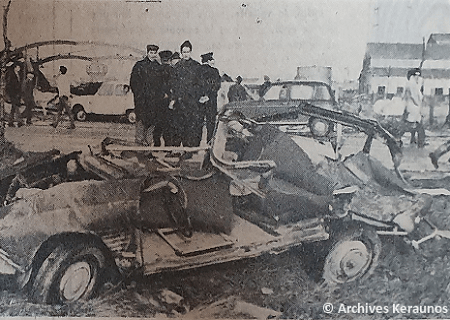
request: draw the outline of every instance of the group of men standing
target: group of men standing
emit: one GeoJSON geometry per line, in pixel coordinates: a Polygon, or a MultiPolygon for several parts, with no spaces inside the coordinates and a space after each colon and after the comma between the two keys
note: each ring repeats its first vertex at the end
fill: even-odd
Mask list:
{"type": "Polygon", "coordinates": [[[135,110],[137,120],[136,129],[136,143],[145,145],[161,146],[161,138],[163,139],[165,146],[177,146],[192,147],[199,146],[202,138],[203,126],[206,125],[207,131],[207,141],[211,140],[214,132],[217,112],[217,94],[221,84],[221,77],[214,65],[213,53],[202,54],[202,64],[191,58],[192,44],[186,40],[180,47],[181,57],[178,52],[173,53],[167,49],[158,53],[159,47],[153,44],[147,46],[147,56],[135,64],[132,70],[130,80],[130,86],[134,96],[135,110]]]}
{"type": "Polygon", "coordinates": [[[16,61],[9,63],[6,70],[6,84],[5,91],[9,98],[11,105],[11,110],[10,117],[8,121],[8,126],[13,127],[16,121],[18,127],[23,126],[22,117],[26,119],[26,124],[31,124],[32,110],[35,106],[33,91],[35,84],[35,77],[33,69],[30,62],[27,63],[24,58],[21,58],[16,61]],[[20,114],[19,109],[21,105],[21,101],[23,101],[25,105],[25,110],[23,114],[20,114]]]}

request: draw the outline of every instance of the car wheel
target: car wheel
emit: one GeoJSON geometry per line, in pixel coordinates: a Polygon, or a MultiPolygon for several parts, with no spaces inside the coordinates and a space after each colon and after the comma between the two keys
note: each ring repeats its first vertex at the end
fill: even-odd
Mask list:
{"type": "Polygon", "coordinates": [[[126,113],[127,121],[132,124],[136,123],[136,115],[134,110],[127,110],[126,113]]]}
{"type": "Polygon", "coordinates": [[[309,124],[308,124],[312,134],[316,137],[325,137],[330,134],[333,128],[333,125],[329,122],[325,120],[317,118],[311,117],[309,120],[309,124]]]}
{"type": "Polygon", "coordinates": [[[93,296],[100,284],[99,278],[105,267],[105,256],[102,250],[93,244],[81,242],[77,244],[72,244],[61,243],[53,250],[43,262],[39,268],[35,277],[32,281],[32,285],[30,295],[33,301],[40,303],[57,304],[89,299],[93,296]]]}
{"type": "Polygon", "coordinates": [[[74,106],[72,110],[74,116],[76,120],[81,122],[86,121],[87,115],[84,109],[84,107],[78,104],[74,106]]]}
{"type": "Polygon", "coordinates": [[[375,231],[372,229],[362,228],[355,228],[349,231],[337,235],[334,244],[325,259],[323,271],[323,279],[329,283],[343,283],[366,277],[371,274],[378,264],[378,260],[381,252],[381,242],[375,231]]]}

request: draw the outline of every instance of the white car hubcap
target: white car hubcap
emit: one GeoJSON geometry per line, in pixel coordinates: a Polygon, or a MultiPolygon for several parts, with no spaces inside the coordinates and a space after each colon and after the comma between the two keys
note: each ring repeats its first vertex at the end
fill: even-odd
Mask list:
{"type": "Polygon", "coordinates": [[[372,256],[371,253],[363,242],[359,241],[343,241],[338,244],[328,256],[325,264],[324,277],[330,278],[328,280],[332,280],[336,282],[343,282],[352,280],[357,277],[363,275],[370,265],[372,256]]]}
{"type": "Polygon", "coordinates": [[[61,279],[60,286],[60,291],[63,298],[68,301],[75,301],[82,297],[88,288],[91,282],[91,269],[90,265],[86,262],[81,261],[73,264],[68,268],[61,279]]]}

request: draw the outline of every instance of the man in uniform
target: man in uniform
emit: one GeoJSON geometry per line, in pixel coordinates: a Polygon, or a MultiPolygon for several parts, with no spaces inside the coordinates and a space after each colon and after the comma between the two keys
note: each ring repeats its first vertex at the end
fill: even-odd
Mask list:
{"type": "Polygon", "coordinates": [[[135,139],[138,144],[146,145],[159,144],[153,137],[155,128],[155,120],[157,117],[157,112],[160,107],[164,95],[163,92],[160,79],[161,71],[161,66],[157,59],[159,47],[153,44],[147,45],[147,56],[135,64],[132,70],[130,78],[130,86],[134,96],[136,120],[136,134],[135,139]]]}
{"type": "Polygon", "coordinates": [[[202,67],[200,70],[200,75],[202,83],[202,88],[201,92],[202,96],[199,101],[203,104],[203,112],[206,124],[207,132],[207,142],[209,142],[213,135],[215,127],[217,112],[217,97],[221,84],[221,78],[218,70],[214,67],[215,61],[213,57],[213,53],[212,52],[201,55],[202,63],[202,67]]]}

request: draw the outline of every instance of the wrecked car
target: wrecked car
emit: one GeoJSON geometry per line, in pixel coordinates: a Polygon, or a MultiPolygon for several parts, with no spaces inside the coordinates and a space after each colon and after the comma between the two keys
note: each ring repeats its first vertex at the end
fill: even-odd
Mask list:
{"type": "Polygon", "coordinates": [[[338,110],[338,105],[331,87],[327,82],[316,80],[290,80],[272,82],[268,85],[262,96],[258,99],[243,101],[230,102],[223,107],[226,110],[232,110],[239,111],[247,117],[261,123],[270,123],[289,133],[304,132],[304,129],[309,129],[309,133],[317,137],[323,137],[329,135],[333,129],[333,122],[319,118],[307,116],[301,113],[291,111],[297,111],[300,104],[304,102],[326,109],[333,110],[338,110]]]}
{"type": "Polygon", "coordinates": [[[381,247],[379,234],[408,234],[426,207],[426,201],[407,187],[402,178],[370,158],[369,153],[372,140],[379,137],[387,144],[395,164],[401,160],[401,150],[392,136],[375,122],[302,103],[299,108],[304,114],[351,127],[367,134],[363,151],[342,161],[330,161],[329,165],[316,168],[301,148],[287,135],[269,124],[260,125],[240,115],[225,113],[219,118],[213,144],[193,148],[181,147],[148,147],[121,140],[106,138],[98,149],[83,157],[78,154],[73,168],[60,166],[63,175],[71,178],[43,186],[20,184],[10,189],[10,200],[0,210],[0,273],[13,275],[20,287],[25,289],[33,301],[44,303],[66,303],[89,298],[98,293],[110,289],[134,271],[145,275],[194,268],[258,256],[264,253],[277,253],[300,246],[317,244],[317,257],[307,256],[321,263],[322,277],[328,282],[341,283],[355,280],[371,274],[377,264],[381,247]],[[374,190],[369,185],[378,189],[369,207],[361,203],[374,190]],[[387,199],[392,203],[381,210],[377,205],[387,199]],[[392,187],[404,196],[391,196],[392,187]]]}

